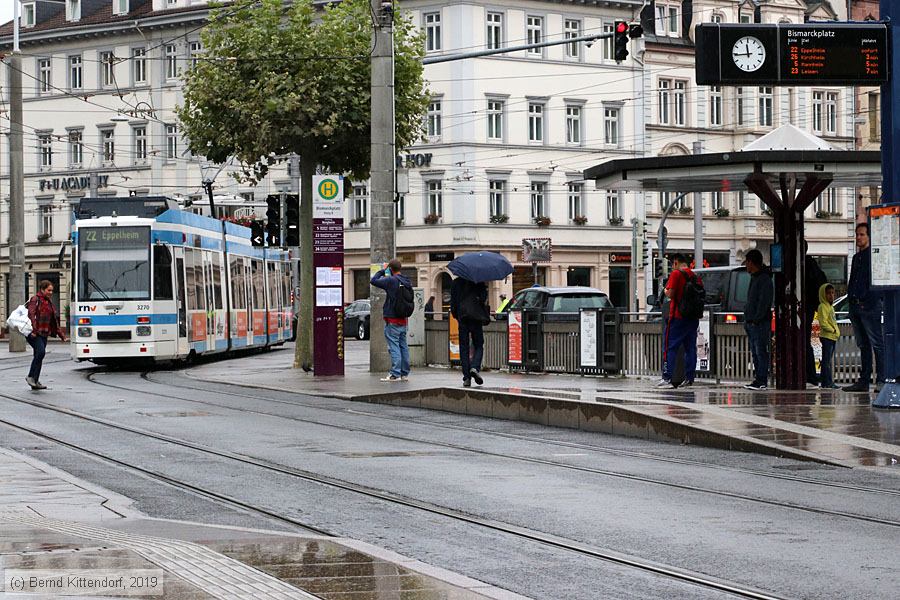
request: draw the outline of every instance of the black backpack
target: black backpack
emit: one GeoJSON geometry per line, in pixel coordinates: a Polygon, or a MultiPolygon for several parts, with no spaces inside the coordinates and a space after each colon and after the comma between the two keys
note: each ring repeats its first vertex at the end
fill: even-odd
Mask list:
{"type": "Polygon", "coordinates": [[[459,313],[458,318],[462,320],[481,323],[483,325],[489,324],[491,320],[491,313],[490,308],[486,301],[485,294],[486,291],[483,286],[469,282],[463,291],[463,296],[459,303],[459,313]]]}
{"type": "Polygon", "coordinates": [[[678,310],[682,319],[701,319],[703,315],[706,302],[706,294],[702,283],[698,277],[694,274],[689,274],[682,269],[681,274],[685,279],[685,283],[678,304],[678,310]]]}
{"type": "Polygon", "coordinates": [[[414,297],[414,293],[411,287],[405,285],[401,282],[398,282],[398,291],[394,299],[393,305],[396,318],[409,318],[413,313],[415,308],[414,297]]]}

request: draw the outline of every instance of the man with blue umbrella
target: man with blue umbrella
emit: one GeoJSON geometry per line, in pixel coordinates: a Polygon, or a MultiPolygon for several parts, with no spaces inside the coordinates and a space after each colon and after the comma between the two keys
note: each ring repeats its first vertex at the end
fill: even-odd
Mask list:
{"type": "Polygon", "coordinates": [[[483,385],[483,379],[480,374],[484,348],[484,339],[483,326],[491,322],[491,312],[487,302],[488,290],[484,282],[503,279],[513,272],[513,268],[510,262],[501,255],[491,252],[478,252],[463,255],[450,262],[447,267],[456,277],[451,286],[450,312],[459,324],[459,338],[460,358],[463,375],[463,387],[470,387],[473,379],[477,385],[483,385]]]}

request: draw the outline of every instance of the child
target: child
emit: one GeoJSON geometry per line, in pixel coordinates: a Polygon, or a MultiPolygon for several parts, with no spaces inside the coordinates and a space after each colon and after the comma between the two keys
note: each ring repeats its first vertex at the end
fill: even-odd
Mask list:
{"type": "Polygon", "coordinates": [[[834,353],[836,342],[839,336],[839,331],[836,320],[834,309],[832,305],[835,299],[835,289],[833,285],[827,283],[820,286],[819,291],[818,321],[820,328],[819,335],[822,347],[822,356],[820,366],[820,388],[825,389],[838,389],[833,381],[832,368],[832,360],[834,353]]]}

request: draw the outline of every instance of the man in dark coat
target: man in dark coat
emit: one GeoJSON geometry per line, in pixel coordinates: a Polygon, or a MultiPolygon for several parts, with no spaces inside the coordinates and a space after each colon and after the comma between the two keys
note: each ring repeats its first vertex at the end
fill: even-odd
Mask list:
{"type": "Polygon", "coordinates": [[[754,380],[743,387],[753,390],[766,390],[768,379],[770,360],[769,350],[771,337],[771,309],[774,297],[774,287],[770,269],[764,265],[762,255],[759,250],[753,249],[747,253],[745,263],[747,270],[751,276],[744,316],[744,327],[748,337],[755,374],[754,380]]]}
{"type": "Polygon", "coordinates": [[[474,283],[458,276],[452,283],[450,309],[453,316],[459,322],[459,345],[464,387],[470,387],[473,379],[477,385],[483,385],[483,379],[480,374],[484,348],[484,340],[483,325],[490,321],[490,310],[486,307],[488,292],[485,283],[474,283]],[[470,358],[470,338],[472,353],[470,358]]]}
{"type": "Polygon", "coordinates": [[[876,371],[875,392],[879,392],[885,376],[884,369],[884,343],[882,317],[883,312],[881,292],[871,289],[871,249],[869,243],[869,227],[867,223],[861,223],[856,226],[855,235],[858,252],[852,258],[850,278],[848,285],[849,315],[852,325],[855,339],[861,353],[861,372],[857,382],[842,389],[853,392],[868,392],[872,374],[872,355],[874,351],[876,371]]]}

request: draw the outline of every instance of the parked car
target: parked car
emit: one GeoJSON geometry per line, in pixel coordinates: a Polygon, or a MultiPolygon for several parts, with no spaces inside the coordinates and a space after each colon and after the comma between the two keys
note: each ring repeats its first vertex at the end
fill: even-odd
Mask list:
{"type": "Polygon", "coordinates": [[[549,314],[558,316],[578,314],[581,308],[614,308],[606,293],[598,289],[587,287],[551,287],[539,286],[524,289],[517,292],[502,312],[497,314],[497,320],[506,319],[506,313],[512,309],[523,309],[534,308],[539,309],[545,314],[545,318],[549,314]]]}
{"type": "Polygon", "coordinates": [[[370,301],[367,299],[352,302],[344,309],[343,328],[344,337],[355,337],[360,340],[368,339],[370,331],[370,301]]]}
{"type": "MultiPolygon", "coordinates": [[[[739,321],[746,305],[750,276],[745,267],[726,266],[695,269],[692,271],[702,280],[706,294],[706,317],[716,313],[725,313],[724,320],[731,322],[739,321]]],[[[664,306],[668,315],[668,301],[660,292],[661,300],[652,296],[647,300],[650,305],[651,320],[658,320],[660,311],[664,306]]]]}

